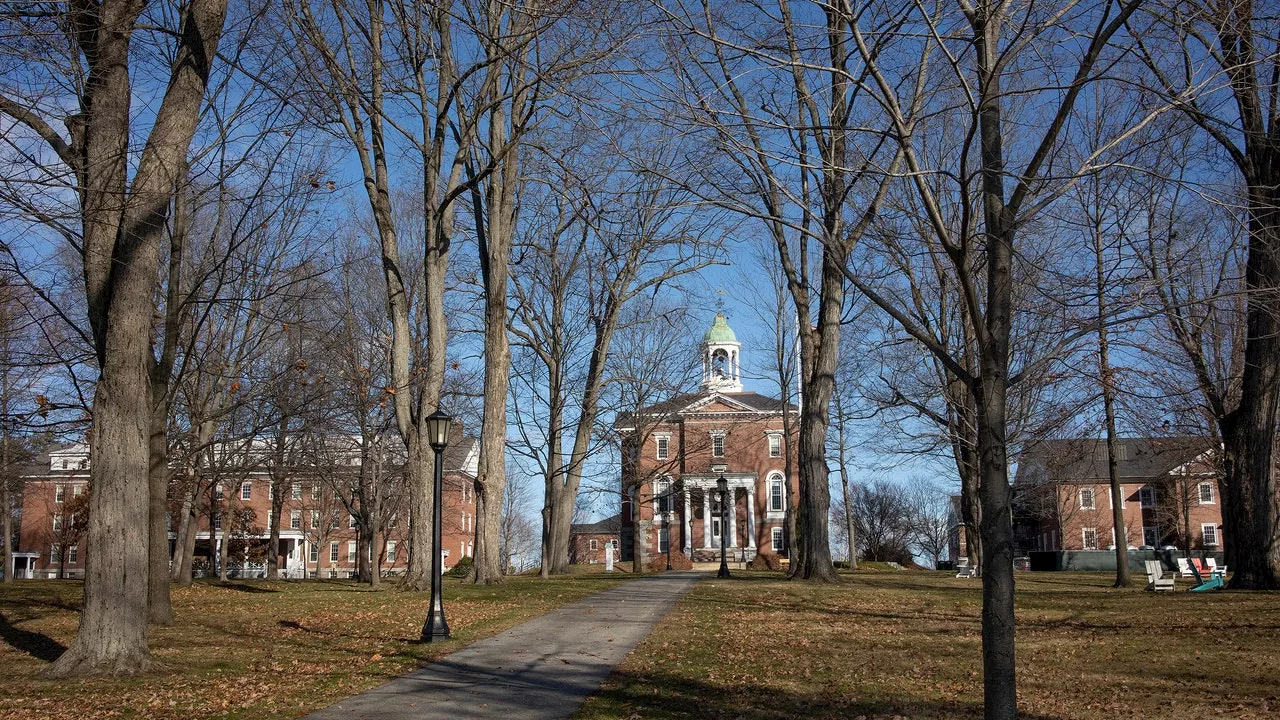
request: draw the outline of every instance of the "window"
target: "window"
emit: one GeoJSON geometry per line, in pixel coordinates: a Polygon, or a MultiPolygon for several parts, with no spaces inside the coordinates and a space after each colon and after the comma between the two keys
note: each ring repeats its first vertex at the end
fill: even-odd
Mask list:
{"type": "Polygon", "coordinates": [[[779,527],[774,527],[771,532],[771,547],[774,552],[780,552],[783,547],[783,529],[779,527]]]}
{"type": "Polygon", "coordinates": [[[318,563],[318,545],[312,542],[309,547],[309,561],[312,563],[318,563]]]}
{"type": "Polygon", "coordinates": [[[331,563],[336,563],[339,558],[339,542],[331,542],[330,545],[330,559],[329,557],[331,563]]]}
{"type": "Polygon", "coordinates": [[[252,481],[245,481],[241,484],[240,493],[241,500],[250,500],[252,496],[252,481]]]}
{"type": "Polygon", "coordinates": [[[302,510],[293,510],[290,514],[290,529],[298,530],[302,529],[302,510]]]}
{"type": "Polygon", "coordinates": [[[356,541],[348,541],[347,546],[347,562],[353,565],[356,561],[356,541]]]}
{"type": "Polygon", "coordinates": [[[65,458],[61,460],[61,469],[65,470],[69,469],[70,465],[70,460],[65,458]]]}
{"type": "Polygon", "coordinates": [[[718,458],[724,457],[725,453],[725,436],[722,434],[716,434],[712,436],[712,456],[718,458]]]}
{"type": "Polygon", "coordinates": [[[658,539],[659,543],[658,550],[659,553],[666,553],[670,551],[669,544],[669,529],[665,527],[659,529],[658,534],[658,539]]]}
{"type": "Polygon", "coordinates": [[[65,501],[66,486],[60,484],[55,486],[55,503],[61,503],[65,501]]]}
{"type": "Polygon", "coordinates": [[[467,542],[467,557],[473,557],[473,542],[467,542]]]}
{"type": "Polygon", "coordinates": [[[82,459],[78,464],[78,469],[84,470],[89,468],[89,459],[82,459]]]}
{"type": "Polygon", "coordinates": [[[775,458],[782,457],[782,435],[775,433],[770,433],[768,436],[769,456],[775,458]]]}
{"type": "Polygon", "coordinates": [[[332,515],[330,519],[330,530],[337,530],[340,525],[340,519],[339,514],[335,512],[332,515]]]}
{"type": "Polygon", "coordinates": [[[398,520],[397,516],[392,514],[387,522],[387,529],[393,529],[397,528],[398,524],[398,520]]]}
{"type": "Polygon", "coordinates": [[[389,563],[394,563],[396,555],[396,541],[388,541],[386,548],[386,561],[389,563]]]}
{"type": "Polygon", "coordinates": [[[50,563],[60,563],[60,554],[59,549],[56,545],[51,548],[50,553],[50,563]]]}
{"type": "Polygon", "coordinates": [[[312,500],[318,500],[320,496],[320,488],[319,483],[313,483],[311,486],[311,490],[310,494],[312,500]]]}
{"type": "Polygon", "coordinates": [[[1198,489],[1200,504],[1214,504],[1214,497],[1213,484],[1209,482],[1204,482],[1199,484],[1198,489]]]}
{"type": "Polygon", "coordinates": [[[269,502],[274,502],[274,483],[269,482],[268,487],[268,498],[269,502]]]}
{"type": "Polygon", "coordinates": [[[356,528],[357,524],[357,517],[353,514],[349,516],[349,520],[348,527],[349,529],[356,528]]]}
{"type": "Polygon", "coordinates": [[[657,449],[656,447],[656,459],[661,460],[665,460],[669,458],[670,435],[658,435],[656,438],[657,449]]]}
{"type": "Polygon", "coordinates": [[[57,532],[62,530],[63,526],[63,519],[61,515],[54,515],[52,519],[53,527],[53,531],[57,532]]]}
{"type": "Polygon", "coordinates": [[[1204,546],[1209,547],[1213,547],[1218,546],[1217,529],[1215,524],[1202,524],[1202,537],[1204,546]]]}
{"type": "Polygon", "coordinates": [[[769,493],[768,506],[768,512],[783,512],[785,509],[785,495],[782,477],[775,475],[770,478],[768,490],[769,493]]]}
{"type": "Polygon", "coordinates": [[[214,530],[222,530],[222,513],[220,512],[215,515],[214,522],[214,530]]]}
{"type": "Polygon", "coordinates": [[[1093,488],[1081,488],[1079,492],[1079,504],[1082,509],[1095,509],[1095,493],[1093,488]]]}
{"type": "Polygon", "coordinates": [[[1082,530],[1083,542],[1083,548],[1086,550],[1098,550],[1098,533],[1096,528],[1085,528],[1082,530]]]}
{"type": "Polygon", "coordinates": [[[83,492],[84,486],[78,484],[72,486],[72,496],[77,497],[83,492]]]}
{"type": "Polygon", "coordinates": [[[664,515],[672,511],[671,492],[671,482],[670,478],[654,480],[655,512],[656,515],[664,515]]]}
{"type": "Polygon", "coordinates": [[[73,545],[68,549],[67,558],[67,562],[70,564],[77,564],[78,547],[73,545]]]}
{"type": "Polygon", "coordinates": [[[296,500],[300,500],[302,497],[302,486],[300,482],[293,482],[291,488],[291,493],[292,499],[296,500]]]}
{"type": "Polygon", "coordinates": [[[223,499],[224,495],[223,484],[219,481],[215,486],[215,499],[219,500],[223,499]]]}
{"type": "Polygon", "coordinates": [[[1159,532],[1157,527],[1147,527],[1143,526],[1143,545],[1150,547],[1157,547],[1159,540],[1159,532]]]}
{"type": "Polygon", "coordinates": [[[591,539],[589,542],[589,549],[592,551],[596,551],[598,548],[598,541],[595,539],[591,539]]]}
{"type": "Polygon", "coordinates": [[[1148,486],[1144,486],[1139,490],[1140,503],[1142,508],[1154,508],[1156,505],[1156,501],[1155,488],[1148,486]]]}

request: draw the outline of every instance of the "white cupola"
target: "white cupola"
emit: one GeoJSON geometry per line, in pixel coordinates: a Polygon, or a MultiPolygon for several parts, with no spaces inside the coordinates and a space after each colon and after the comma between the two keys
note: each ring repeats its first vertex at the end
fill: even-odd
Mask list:
{"type": "Polygon", "coordinates": [[[715,317],[713,324],[707,331],[700,346],[703,366],[703,377],[701,386],[704,391],[735,392],[743,392],[743,386],[740,380],[740,368],[739,357],[741,344],[737,340],[723,313],[719,312],[715,317]]]}

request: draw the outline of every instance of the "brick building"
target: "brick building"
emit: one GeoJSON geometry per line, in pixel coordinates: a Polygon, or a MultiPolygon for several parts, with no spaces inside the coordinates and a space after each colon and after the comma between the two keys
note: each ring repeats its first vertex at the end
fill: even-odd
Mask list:
{"type": "MultiPolygon", "coordinates": [[[[60,447],[39,456],[22,475],[23,495],[19,540],[15,557],[15,578],[82,577],[85,569],[84,524],[88,509],[89,453],[87,445],[77,443],[60,447]]],[[[282,577],[346,577],[354,573],[357,565],[357,529],[346,505],[337,497],[345,479],[360,471],[359,452],[343,454],[325,468],[299,466],[288,470],[280,519],[279,569],[282,577]]],[[[240,577],[264,577],[273,491],[270,469],[263,463],[251,463],[214,481],[209,487],[222,511],[214,517],[207,511],[208,497],[195,521],[196,575],[216,574],[224,517],[232,523],[228,530],[228,573],[240,577]]],[[[477,470],[479,445],[475,438],[464,437],[445,448],[444,463],[442,551],[446,568],[474,551],[475,505],[474,481],[477,470]]],[[[403,505],[402,480],[394,461],[379,466],[384,481],[402,491],[387,493],[391,499],[385,509],[389,527],[374,547],[383,574],[403,573],[408,561],[408,521],[403,505]]],[[[182,478],[175,478],[175,490],[171,491],[171,518],[180,517],[176,485],[182,478]]],[[[180,533],[176,519],[170,533],[171,554],[180,533]]]]}
{"type": "MultiPolygon", "coordinates": [[[[1220,552],[1224,542],[1217,471],[1213,463],[1213,443],[1208,438],[1176,437],[1172,438],[1121,438],[1117,444],[1117,467],[1122,489],[1122,505],[1127,545],[1132,548],[1158,548],[1170,545],[1194,552],[1220,552]]],[[[1100,439],[1045,440],[1029,448],[1022,456],[1015,481],[1015,527],[1020,550],[1114,550],[1115,542],[1106,442],[1100,439]]]]}
{"type": "MultiPolygon", "coordinates": [[[[570,525],[570,539],[569,558],[571,564],[593,564],[606,562],[606,551],[619,549],[620,537],[620,515],[615,515],[609,518],[593,523],[576,523],[570,525]]],[[[618,560],[618,554],[613,557],[618,560]]]]}
{"type": "Polygon", "coordinates": [[[741,380],[739,357],[741,346],[723,314],[718,314],[699,346],[702,363],[701,391],[682,395],[620,416],[614,425],[623,445],[621,530],[622,560],[633,560],[637,539],[649,558],[668,551],[669,545],[696,561],[718,559],[722,532],[731,558],[747,561],[760,552],[788,554],[784,528],[789,491],[798,490],[797,479],[786,475],[786,452],[791,452],[791,468],[796,467],[797,407],[778,399],[744,390],[741,380]],[[723,475],[729,486],[729,509],[726,526],[722,529],[716,481],[723,475]],[[791,438],[785,438],[784,414],[789,415],[791,438]]]}

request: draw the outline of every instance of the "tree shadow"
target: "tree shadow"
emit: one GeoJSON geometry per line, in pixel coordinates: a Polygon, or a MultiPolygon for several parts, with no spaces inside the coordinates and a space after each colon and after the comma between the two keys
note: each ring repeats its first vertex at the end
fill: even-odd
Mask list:
{"type": "Polygon", "coordinates": [[[241,592],[252,593],[277,593],[281,592],[280,590],[266,587],[260,587],[244,583],[233,583],[229,582],[220,584],[219,586],[226,589],[236,590],[241,592]]]}
{"type": "Polygon", "coordinates": [[[22,629],[12,625],[4,615],[0,613],[0,638],[13,647],[45,662],[52,662],[64,653],[67,648],[55,640],[43,634],[22,629]]]}
{"type": "MultiPolygon", "coordinates": [[[[778,720],[801,717],[808,718],[982,718],[983,710],[980,702],[948,701],[924,698],[861,698],[816,687],[808,693],[767,686],[742,683],[717,684],[655,670],[648,672],[615,671],[601,690],[594,694],[577,717],[591,718],[611,716],[616,709],[627,717],[664,718],[732,718],[736,720],[778,720]]],[[[1057,716],[1022,711],[1018,715],[1025,720],[1062,720],[1057,716]]]]}

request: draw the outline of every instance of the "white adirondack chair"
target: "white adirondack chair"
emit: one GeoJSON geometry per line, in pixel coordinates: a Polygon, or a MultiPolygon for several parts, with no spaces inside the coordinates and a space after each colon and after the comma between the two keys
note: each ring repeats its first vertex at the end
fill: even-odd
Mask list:
{"type": "Polygon", "coordinates": [[[1206,561],[1211,573],[1216,574],[1220,574],[1225,580],[1225,576],[1227,573],[1227,565],[1219,566],[1214,558],[1210,557],[1206,559],[1206,561]]]}
{"type": "Polygon", "coordinates": [[[1177,557],[1178,570],[1175,577],[1189,578],[1194,575],[1189,560],[1185,557],[1177,557]]]}
{"type": "Polygon", "coordinates": [[[1174,590],[1175,579],[1171,576],[1165,577],[1161,563],[1157,560],[1146,560],[1145,564],[1148,581],[1147,590],[1152,591],[1170,591],[1174,590]]]}

